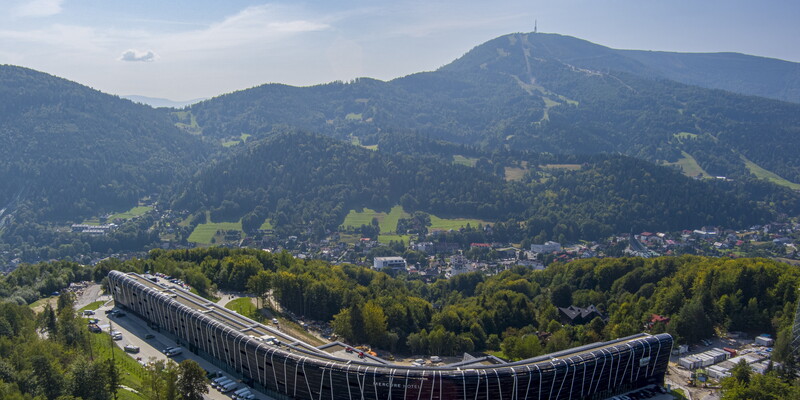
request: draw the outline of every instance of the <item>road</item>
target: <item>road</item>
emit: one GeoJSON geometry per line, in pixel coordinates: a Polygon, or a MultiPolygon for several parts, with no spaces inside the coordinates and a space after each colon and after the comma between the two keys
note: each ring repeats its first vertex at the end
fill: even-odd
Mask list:
{"type": "MultiPolygon", "coordinates": [[[[164,360],[168,358],[160,351],[167,347],[176,346],[175,342],[163,335],[148,328],[147,323],[138,317],[129,313],[122,317],[109,317],[104,312],[113,308],[113,301],[109,301],[97,310],[95,317],[101,321],[97,324],[107,332],[111,329],[121,331],[123,339],[113,342],[122,349],[127,343],[140,347],[140,353],[130,356],[139,357],[144,361],[153,360],[164,360]],[[154,334],[152,339],[144,339],[147,334],[154,334]]],[[[216,371],[220,369],[199,356],[192,353],[184,348],[183,354],[170,358],[179,363],[188,358],[195,360],[205,369],[209,371],[216,371]]],[[[221,393],[209,385],[209,393],[204,395],[204,399],[213,400],[230,400],[229,396],[221,393]]],[[[252,392],[260,399],[272,400],[273,399],[251,388],[252,392]]],[[[87,304],[97,300],[96,296],[95,300],[87,301],[87,304]]]]}

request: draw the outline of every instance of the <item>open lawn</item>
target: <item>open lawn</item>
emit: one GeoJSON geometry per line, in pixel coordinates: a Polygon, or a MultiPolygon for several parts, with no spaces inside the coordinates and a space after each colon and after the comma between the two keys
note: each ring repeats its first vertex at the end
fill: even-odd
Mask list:
{"type": "Polygon", "coordinates": [[[545,164],[540,166],[541,168],[546,169],[564,169],[573,171],[578,170],[580,170],[582,166],[579,164],[545,164]]]}
{"type": "Polygon", "coordinates": [[[256,307],[253,302],[254,300],[249,297],[243,297],[236,299],[229,302],[225,305],[225,308],[235,311],[241,315],[250,318],[254,320],[258,320],[259,315],[258,315],[256,307]]]}
{"type": "Polygon", "coordinates": [[[131,219],[143,215],[149,211],[153,210],[153,207],[145,206],[136,206],[125,212],[115,214],[109,217],[109,220],[120,219],[131,219]]]}
{"type": "MultiPolygon", "coordinates": [[[[360,211],[351,210],[341,227],[343,228],[350,227],[358,228],[362,225],[370,225],[373,218],[378,218],[381,233],[378,240],[383,243],[387,243],[391,240],[403,240],[408,244],[409,235],[396,235],[397,223],[400,218],[408,218],[410,215],[403,210],[402,206],[395,205],[388,214],[365,208],[360,211]]],[[[461,218],[449,219],[440,218],[434,215],[430,215],[431,221],[430,229],[443,230],[458,229],[464,227],[468,224],[473,227],[477,227],[480,224],[487,225],[491,225],[491,222],[474,219],[461,218]]]]}
{"type": "Polygon", "coordinates": [[[232,222],[210,223],[198,224],[189,237],[187,241],[202,244],[211,244],[211,240],[216,235],[217,231],[236,230],[242,232],[241,220],[237,222],[232,222]]]}
{"type": "Polygon", "coordinates": [[[388,214],[384,212],[378,212],[371,209],[365,208],[360,211],[351,210],[345,218],[342,227],[350,227],[357,228],[363,225],[370,225],[373,218],[377,218],[378,220],[381,232],[387,233],[396,231],[397,227],[397,223],[400,218],[407,218],[409,215],[403,211],[402,207],[398,205],[392,208],[388,214]]]}
{"type": "Polygon", "coordinates": [[[53,309],[57,308],[56,307],[58,296],[52,296],[50,297],[42,298],[30,304],[29,303],[29,307],[36,313],[42,312],[45,308],[47,304],[50,304],[53,309]]]}
{"type": "Polygon", "coordinates": [[[83,311],[88,310],[96,310],[105,303],[103,302],[105,301],[95,301],[79,309],[78,311],[82,313],[83,311]]]}
{"type": "Polygon", "coordinates": [[[360,241],[361,235],[357,234],[352,234],[340,233],[339,236],[339,241],[348,244],[356,244],[360,241]]]}
{"type": "Polygon", "coordinates": [[[174,115],[181,121],[176,123],[175,122],[175,126],[191,134],[200,135],[202,134],[202,129],[198,124],[194,115],[189,111],[177,111],[172,113],[174,115]]]}
{"type": "MultiPolygon", "coordinates": [[[[119,369],[122,385],[136,389],[142,388],[142,380],[145,374],[144,367],[127,353],[117,346],[111,344],[111,340],[107,332],[96,334],[89,334],[92,349],[90,355],[96,359],[106,360],[111,358],[112,348],[117,368],[119,369]]],[[[123,389],[118,390],[118,399],[144,399],[142,396],[123,389]]]]}
{"type": "Polygon", "coordinates": [[[528,172],[528,168],[514,167],[505,167],[505,181],[515,181],[522,180],[527,172],[528,172]]]}
{"type": "Polygon", "coordinates": [[[697,134],[686,132],[680,132],[673,135],[673,136],[681,141],[685,140],[686,139],[695,139],[699,136],[697,134]]]}
{"type": "Polygon", "coordinates": [[[407,246],[410,240],[411,235],[384,234],[383,234],[380,234],[378,238],[379,243],[389,244],[392,240],[396,242],[403,241],[407,246]]]}
{"type": "Polygon", "coordinates": [[[750,172],[756,176],[757,178],[769,181],[779,185],[787,187],[794,190],[800,190],[800,184],[795,183],[787,180],[772,172],[763,168],[749,160],[742,155],[740,155],[741,158],[750,172]]]}
{"type": "Polygon", "coordinates": [[[259,229],[264,230],[269,230],[274,229],[272,223],[271,225],[271,221],[268,219],[266,219],[259,228],[259,229]]]}
{"type": "Polygon", "coordinates": [[[461,155],[454,155],[453,158],[453,163],[468,166],[473,168],[476,164],[478,159],[476,158],[465,157],[461,155]]]}
{"type": "Polygon", "coordinates": [[[688,152],[682,151],[683,157],[677,161],[673,163],[665,163],[665,165],[678,165],[683,173],[685,175],[689,177],[711,177],[697,162],[688,152]]]}
{"type": "Polygon", "coordinates": [[[454,219],[446,219],[440,218],[434,215],[431,215],[431,225],[429,228],[432,230],[449,230],[451,229],[456,230],[466,226],[468,224],[472,227],[476,227],[480,224],[487,225],[491,225],[491,223],[486,221],[475,219],[458,218],[454,219]]]}
{"type": "Polygon", "coordinates": [[[223,147],[231,147],[235,145],[237,145],[241,143],[246,143],[247,139],[252,136],[252,135],[244,133],[240,135],[239,139],[230,140],[222,142],[223,147]]]}

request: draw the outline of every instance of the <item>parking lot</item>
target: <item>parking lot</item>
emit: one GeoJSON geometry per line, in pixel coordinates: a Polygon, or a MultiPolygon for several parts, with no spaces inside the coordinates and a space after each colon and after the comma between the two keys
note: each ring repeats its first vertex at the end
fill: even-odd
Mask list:
{"type": "MultiPolygon", "coordinates": [[[[111,314],[107,316],[106,311],[113,310],[113,302],[109,302],[98,309],[92,317],[98,319],[98,325],[106,335],[112,330],[119,331],[122,337],[119,341],[115,339],[114,343],[121,348],[127,345],[139,347],[139,352],[135,354],[129,353],[129,355],[143,363],[153,360],[164,360],[171,358],[178,363],[188,358],[195,360],[207,371],[216,372],[219,368],[184,348],[182,353],[169,358],[161,351],[167,348],[177,346],[176,342],[149,328],[146,322],[134,315],[126,312],[124,316],[111,314]]],[[[204,395],[204,399],[223,400],[230,400],[231,397],[218,391],[209,385],[209,393],[204,395]]],[[[255,394],[257,399],[270,399],[272,398],[251,388],[250,391],[255,394]]],[[[240,382],[238,388],[245,387],[240,382]]]]}

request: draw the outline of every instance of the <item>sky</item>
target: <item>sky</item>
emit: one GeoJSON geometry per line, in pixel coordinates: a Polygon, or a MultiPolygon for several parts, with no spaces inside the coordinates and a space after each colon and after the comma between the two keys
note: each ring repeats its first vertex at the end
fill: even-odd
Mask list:
{"type": "Polygon", "coordinates": [[[479,44],[505,34],[533,31],[535,22],[539,31],[569,35],[614,48],[690,52],[713,52],[730,51],[800,62],[800,0],[743,1],[739,0],[503,0],[484,1],[450,0],[318,0],[281,2],[244,0],[0,0],[0,64],[18,65],[53,74],[111,94],[148,96],[178,100],[208,98],[266,83],[280,83],[303,86],[364,77],[388,80],[417,72],[434,70],[452,61],[479,44]]]}

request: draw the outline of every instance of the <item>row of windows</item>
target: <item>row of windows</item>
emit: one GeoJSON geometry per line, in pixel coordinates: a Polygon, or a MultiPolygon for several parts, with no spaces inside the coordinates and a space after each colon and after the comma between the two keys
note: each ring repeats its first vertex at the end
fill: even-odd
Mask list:
{"type": "MultiPolygon", "coordinates": [[[[662,381],[672,343],[671,337],[663,335],[588,353],[567,359],[526,365],[502,366],[494,369],[450,370],[407,370],[395,366],[379,367],[353,363],[349,364],[304,358],[302,354],[290,354],[254,341],[240,332],[224,327],[204,314],[188,309],[123,275],[114,277],[113,282],[121,283],[123,290],[115,290],[123,302],[126,297],[122,291],[154,299],[143,318],[165,326],[183,340],[199,343],[200,350],[218,359],[269,390],[286,395],[318,398],[322,392],[325,398],[386,398],[391,393],[392,398],[417,397],[444,399],[454,398],[476,398],[524,397],[545,399],[590,398],[600,393],[613,392],[621,388],[662,381]],[[650,361],[642,365],[640,360],[650,356],[650,361]],[[239,350],[232,353],[229,348],[239,350]]],[[[134,301],[132,311],[142,315],[142,303],[134,301]]]]}

